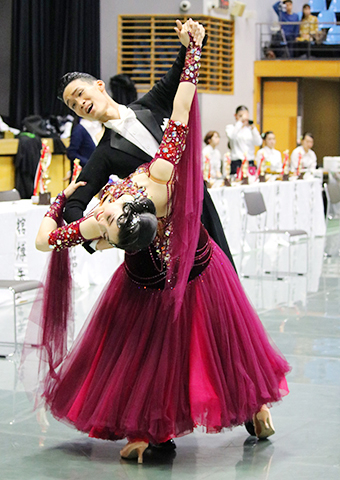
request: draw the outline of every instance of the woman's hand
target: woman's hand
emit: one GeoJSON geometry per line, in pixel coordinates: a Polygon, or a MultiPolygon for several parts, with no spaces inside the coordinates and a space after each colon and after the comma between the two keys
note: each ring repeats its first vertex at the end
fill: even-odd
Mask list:
{"type": "Polygon", "coordinates": [[[66,198],[69,198],[79,187],[84,186],[88,183],[87,182],[81,181],[76,183],[76,181],[72,181],[64,190],[64,195],[65,193],[66,198]]]}
{"type": "Polygon", "coordinates": [[[188,32],[190,32],[197,46],[201,46],[205,35],[205,31],[204,26],[196,22],[189,18],[183,25],[180,20],[176,20],[176,26],[174,28],[182,44],[187,48],[189,44],[189,37],[188,32]]]}

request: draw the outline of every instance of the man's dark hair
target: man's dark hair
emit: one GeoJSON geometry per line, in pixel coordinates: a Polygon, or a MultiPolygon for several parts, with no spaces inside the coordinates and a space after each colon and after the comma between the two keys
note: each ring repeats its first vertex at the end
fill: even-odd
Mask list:
{"type": "Polygon", "coordinates": [[[284,4],[289,3],[291,3],[292,5],[293,1],[294,0],[284,0],[283,2],[284,4]]]}
{"type": "Polygon", "coordinates": [[[61,78],[59,82],[57,94],[57,98],[62,101],[63,101],[63,94],[66,87],[73,81],[79,79],[91,84],[96,81],[97,81],[97,78],[89,74],[81,72],[69,72],[64,75],[61,78]]]}

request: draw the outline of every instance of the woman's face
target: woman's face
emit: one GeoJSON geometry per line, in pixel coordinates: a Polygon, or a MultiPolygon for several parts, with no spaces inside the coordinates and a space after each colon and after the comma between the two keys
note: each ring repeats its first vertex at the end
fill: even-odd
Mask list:
{"type": "Polygon", "coordinates": [[[308,152],[311,148],[312,150],[313,144],[314,146],[314,141],[312,137],[308,135],[306,135],[304,139],[301,142],[302,145],[305,151],[308,152]]]}
{"type": "Polygon", "coordinates": [[[249,120],[249,114],[248,110],[240,110],[235,116],[236,121],[242,120],[249,120]]]}
{"type": "Polygon", "coordinates": [[[307,6],[303,8],[303,13],[304,17],[309,17],[311,13],[311,10],[309,6],[307,6]]]}
{"type": "Polygon", "coordinates": [[[103,238],[111,243],[117,244],[119,235],[119,228],[117,224],[117,220],[123,212],[123,208],[124,204],[128,201],[132,201],[134,199],[129,195],[123,195],[115,201],[111,202],[109,201],[111,198],[109,194],[101,206],[100,204],[94,211],[94,217],[98,223],[101,234],[103,238]]]}
{"type": "Polygon", "coordinates": [[[265,141],[265,145],[272,149],[275,147],[276,143],[276,139],[274,134],[268,134],[266,137],[265,141]]]}
{"type": "Polygon", "coordinates": [[[214,133],[210,140],[209,144],[214,148],[218,145],[220,141],[220,137],[218,133],[216,132],[214,132],[214,133]]]}

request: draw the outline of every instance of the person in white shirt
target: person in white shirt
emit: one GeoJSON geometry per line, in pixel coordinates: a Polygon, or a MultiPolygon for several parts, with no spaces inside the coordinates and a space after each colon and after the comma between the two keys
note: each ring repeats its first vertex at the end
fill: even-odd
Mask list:
{"type": "Polygon", "coordinates": [[[254,124],[252,120],[249,120],[249,112],[247,107],[242,105],[242,106],[237,107],[235,114],[236,124],[231,124],[226,126],[226,133],[229,141],[231,153],[231,174],[237,173],[237,168],[240,167],[245,156],[247,157],[250,165],[254,165],[255,153],[255,146],[262,146],[262,139],[260,134],[254,124]]]}
{"type": "Polygon", "coordinates": [[[291,155],[291,170],[296,171],[298,167],[299,159],[301,155],[300,170],[308,170],[310,171],[316,169],[317,163],[317,158],[315,153],[312,149],[314,142],[314,138],[311,132],[307,132],[303,134],[301,142],[301,146],[294,149],[291,155]]]}
{"type": "MultiPolygon", "coordinates": [[[[202,153],[203,159],[203,167],[204,177],[207,172],[207,162],[209,165],[210,179],[214,180],[222,177],[221,168],[221,155],[220,151],[216,148],[220,141],[220,134],[216,131],[210,131],[204,136],[204,141],[206,145],[203,149],[202,153]]],[[[208,177],[203,179],[208,180],[208,177]]]]}
{"type": "Polygon", "coordinates": [[[281,152],[275,149],[276,141],[275,134],[271,131],[267,131],[261,135],[264,141],[263,147],[257,153],[256,157],[255,162],[258,167],[260,163],[263,156],[264,157],[265,165],[266,172],[270,173],[274,173],[281,172],[282,168],[282,157],[281,152]]]}

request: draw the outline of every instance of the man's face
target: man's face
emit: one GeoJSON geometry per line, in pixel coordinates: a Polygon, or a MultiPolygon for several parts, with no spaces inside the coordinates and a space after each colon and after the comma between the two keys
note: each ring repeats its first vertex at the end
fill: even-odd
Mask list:
{"type": "Polygon", "coordinates": [[[304,139],[303,139],[301,143],[305,150],[306,151],[307,151],[313,148],[314,142],[313,138],[308,135],[306,135],[304,139]]]}
{"type": "Polygon", "coordinates": [[[76,79],[67,85],[63,93],[63,99],[66,105],[80,117],[92,120],[101,120],[102,116],[106,113],[107,107],[107,99],[105,93],[105,84],[100,80],[94,81],[93,83],[89,83],[81,79],[76,79]]]}
{"type": "Polygon", "coordinates": [[[287,2],[286,4],[285,2],[286,10],[287,14],[292,14],[293,9],[293,5],[292,2],[287,2]]]}

